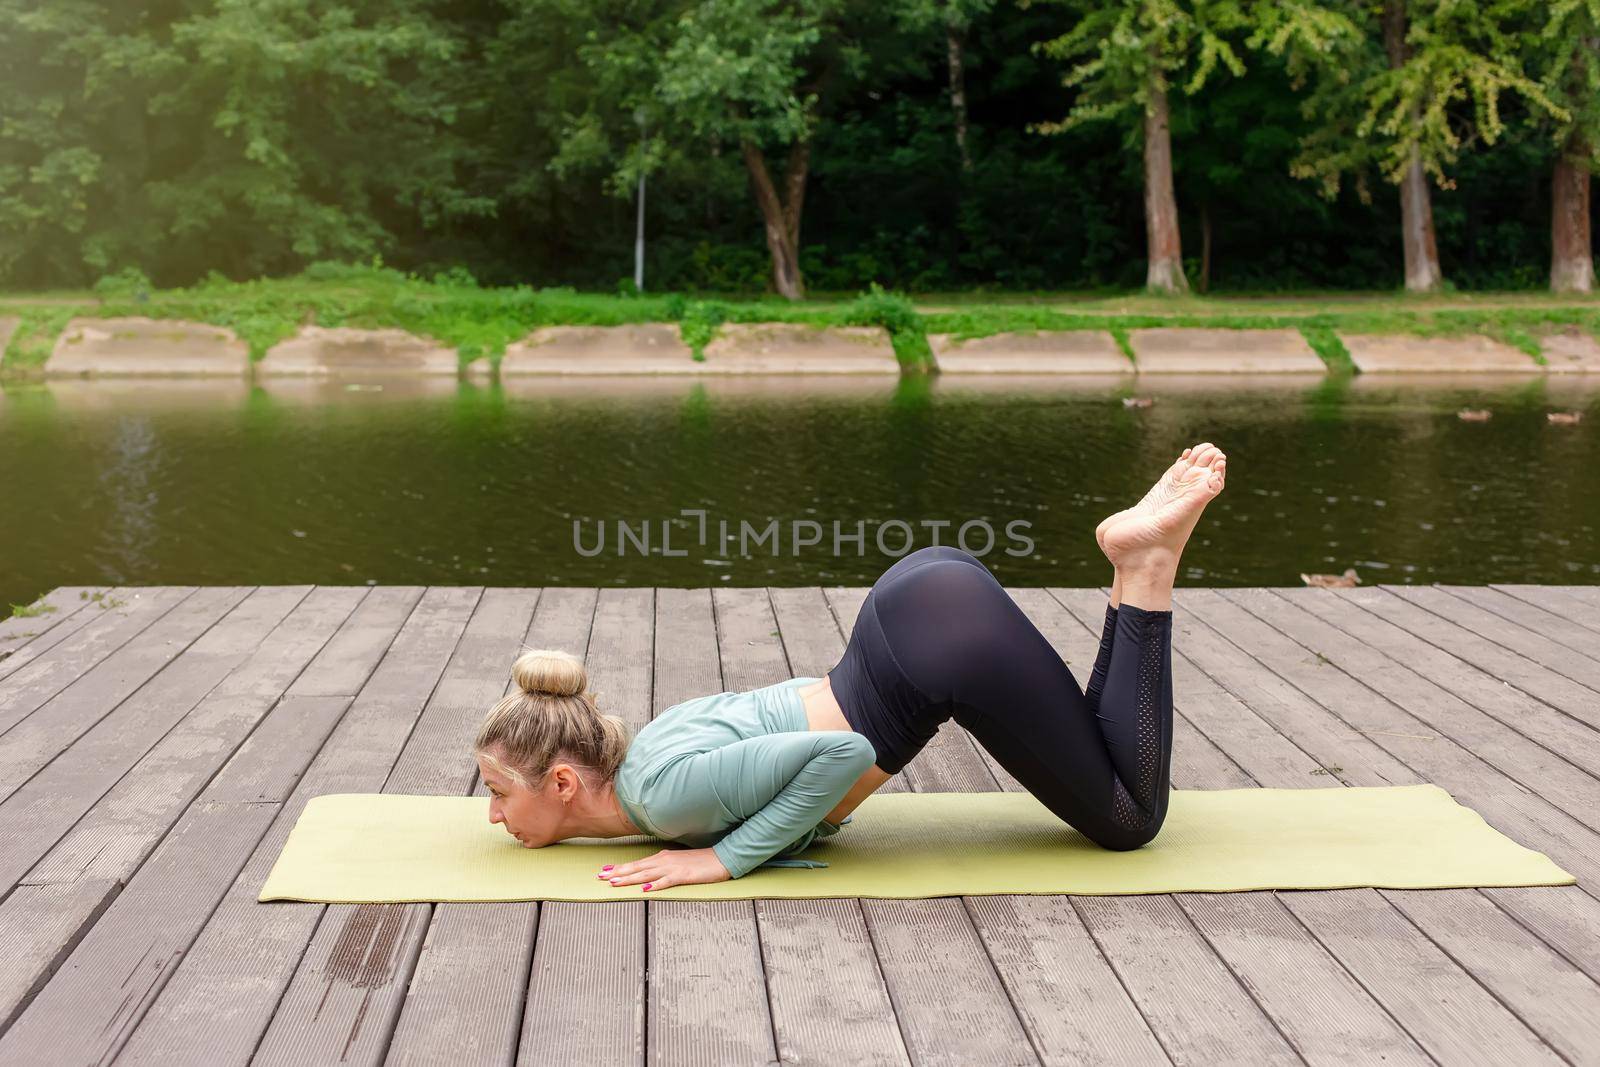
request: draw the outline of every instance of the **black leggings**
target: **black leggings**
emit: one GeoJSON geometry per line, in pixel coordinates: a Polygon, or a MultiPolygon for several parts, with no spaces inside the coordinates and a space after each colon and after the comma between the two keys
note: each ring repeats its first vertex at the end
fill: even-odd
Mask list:
{"type": "Polygon", "coordinates": [[[949,546],[929,546],[900,558],[878,578],[862,605],[843,658],[827,675],[851,728],[870,738],[881,770],[897,774],[952,716],[1016,779],[1055,814],[1101,847],[1132,850],[1154,839],[1164,820],[1168,803],[1173,712],[1170,657],[1172,612],[1107,606],[1100,646],[1085,692],[1058,654],[983,564],[969,553],[949,546]]]}

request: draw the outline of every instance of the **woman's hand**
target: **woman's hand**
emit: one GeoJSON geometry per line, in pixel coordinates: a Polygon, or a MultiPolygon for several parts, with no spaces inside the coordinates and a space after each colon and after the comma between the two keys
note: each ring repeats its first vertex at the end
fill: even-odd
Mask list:
{"type": "Polygon", "coordinates": [[[714,883],[730,879],[731,875],[711,848],[697,849],[664,849],[651,856],[628,863],[603,868],[596,878],[606,879],[614,886],[624,886],[643,883],[642,893],[679,885],[714,883]]]}

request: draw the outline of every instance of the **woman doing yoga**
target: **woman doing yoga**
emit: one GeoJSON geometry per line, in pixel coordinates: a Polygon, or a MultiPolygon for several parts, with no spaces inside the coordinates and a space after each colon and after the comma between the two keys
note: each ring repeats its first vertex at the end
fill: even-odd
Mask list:
{"type": "Polygon", "coordinates": [[[489,816],[530,849],[568,839],[649,835],[686,845],[598,871],[613,887],[649,890],[734,879],[762,866],[828,866],[797,855],[816,839],[837,834],[851,811],[911,760],[951,717],[1052,812],[1092,841],[1110,850],[1136,849],[1156,837],[1167,813],[1172,728],[1171,591],[1182,551],[1204,508],[1224,487],[1226,460],[1221,450],[1206,442],[1186,450],[1140,502],[1101,521],[1095,537],[1115,570],[1098,653],[1085,688],[982,563],[961,549],[935,545],[907,554],[880,575],[862,604],[843,657],[823,678],[797,678],[755,690],[698,697],[666,709],[631,738],[626,723],[595,708],[582,664],[569,654],[541,650],[522,654],[512,670],[519,690],[489,711],[473,746],[490,799],[489,816]]]}

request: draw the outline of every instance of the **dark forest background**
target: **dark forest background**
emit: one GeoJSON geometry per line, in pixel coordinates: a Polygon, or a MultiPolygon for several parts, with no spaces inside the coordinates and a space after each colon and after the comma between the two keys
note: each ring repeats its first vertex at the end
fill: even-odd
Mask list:
{"type": "MultiPolygon", "coordinates": [[[[330,7],[309,2],[0,3],[0,284],[11,289],[74,287],[131,267],[163,286],[188,285],[214,271],[233,279],[289,274],[317,261],[381,261],[425,274],[455,268],[483,283],[613,289],[632,275],[636,174],[648,170],[646,289],[760,293],[773,271],[747,168],[733,139],[675,128],[661,138],[639,101],[670,117],[654,62],[684,30],[683,3],[543,0],[373,3],[330,7]],[[658,138],[635,153],[628,118],[636,111],[658,138]]],[[[1089,122],[1052,135],[1033,130],[1071,111],[1078,90],[1063,87],[1064,66],[1033,47],[1069,31],[1074,15],[1064,7],[992,3],[965,12],[961,45],[968,124],[966,166],[954,136],[947,27],[924,12],[881,4],[834,21],[840,54],[814,108],[799,257],[810,291],[857,290],[872,282],[908,291],[1136,288],[1145,278],[1145,228],[1137,131],[1124,122],[1089,122]]],[[[1256,52],[1241,76],[1218,70],[1196,94],[1170,93],[1173,167],[1186,273],[1214,290],[1396,289],[1403,278],[1397,187],[1374,173],[1345,181],[1330,200],[1288,171],[1313,123],[1281,57],[1256,52]]],[[[1544,288],[1550,278],[1552,139],[1514,95],[1499,101],[1506,130],[1492,146],[1467,136],[1448,188],[1433,187],[1434,226],[1448,284],[1462,289],[1544,288]]]]}

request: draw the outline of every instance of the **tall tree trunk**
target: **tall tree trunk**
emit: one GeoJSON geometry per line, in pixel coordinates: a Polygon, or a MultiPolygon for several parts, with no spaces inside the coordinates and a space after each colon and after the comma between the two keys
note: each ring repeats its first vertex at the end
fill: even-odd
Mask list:
{"type": "MultiPolygon", "coordinates": [[[[1431,197],[1421,159],[1420,149],[1413,144],[1401,183],[1402,231],[1406,290],[1414,292],[1431,292],[1442,288],[1443,278],[1437,252],[1431,208],[1431,197]]],[[[1384,38],[1391,69],[1402,68],[1410,55],[1405,42],[1406,16],[1404,0],[1386,0],[1383,15],[1384,38]]],[[[1421,123],[1420,109],[1414,109],[1413,121],[1421,123]]]]}
{"type": "Polygon", "coordinates": [[[965,28],[953,14],[947,22],[947,45],[950,98],[954,122],[954,135],[960,157],[963,172],[971,173],[972,163],[967,142],[968,124],[967,107],[964,86],[964,44],[965,28]]]}
{"type": "Polygon", "coordinates": [[[1442,288],[1443,280],[1437,252],[1431,209],[1431,197],[1420,158],[1420,150],[1414,146],[1401,186],[1401,198],[1405,280],[1407,290],[1414,292],[1432,292],[1442,288]]]}
{"type": "Polygon", "coordinates": [[[1555,163],[1552,182],[1552,253],[1550,288],[1558,292],[1590,292],[1594,283],[1593,254],[1591,240],[1590,201],[1591,179],[1587,164],[1588,155],[1587,146],[1579,134],[1574,131],[1555,163]]]}
{"type": "Polygon", "coordinates": [[[811,146],[810,140],[798,140],[791,148],[785,179],[784,219],[789,243],[797,257],[800,246],[800,228],[811,146]]]}
{"type": "Polygon", "coordinates": [[[769,174],[764,156],[758,147],[747,141],[740,144],[755,196],[763,218],[766,239],[772,260],[772,277],[774,289],[787,299],[798,300],[804,298],[804,286],[798,259],[800,221],[809,156],[809,142],[797,142],[791,149],[788,171],[785,176],[785,197],[781,200],[769,174]]]}
{"type": "Polygon", "coordinates": [[[1168,103],[1165,87],[1158,82],[1152,86],[1145,114],[1144,139],[1145,208],[1147,230],[1147,289],[1152,292],[1185,293],[1190,289],[1182,267],[1180,235],[1173,183],[1168,103]]]}
{"type": "Polygon", "coordinates": [[[1202,294],[1209,291],[1212,251],[1212,221],[1208,201],[1201,204],[1201,217],[1202,245],[1200,275],[1197,287],[1202,294]]]}

